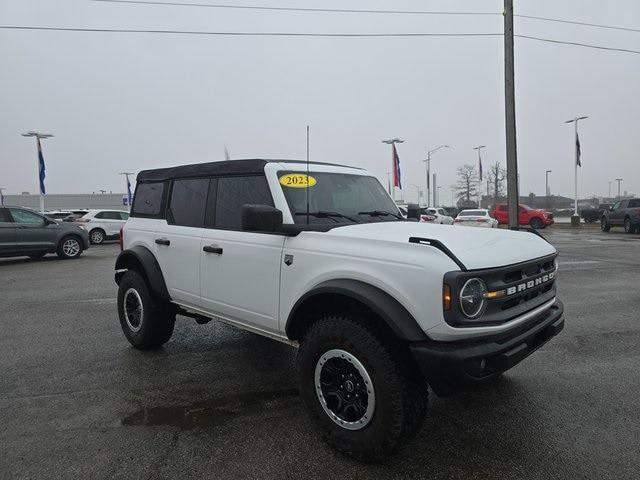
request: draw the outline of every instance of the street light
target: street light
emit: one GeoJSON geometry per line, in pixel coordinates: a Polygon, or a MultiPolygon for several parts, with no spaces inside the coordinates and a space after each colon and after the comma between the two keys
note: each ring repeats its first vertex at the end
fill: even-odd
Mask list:
{"type": "Polygon", "coordinates": [[[429,207],[430,205],[430,196],[431,192],[430,181],[430,169],[431,155],[437,151],[443,148],[452,148],[448,145],[441,145],[427,152],[427,159],[423,160],[426,164],[426,185],[427,189],[426,202],[426,206],[429,207]]]}
{"type": "MultiPolygon", "coordinates": [[[[382,143],[392,145],[392,151],[393,153],[394,144],[399,143],[404,143],[404,140],[401,139],[397,137],[390,139],[382,140],[382,143]]],[[[392,197],[395,201],[395,186],[394,184],[392,197]]],[[[395,156],[393,159],[394,163],[395,161],[395,156]]],[[[394,165],[394,172],[395,170],[395,163],[394,165]]]]}
{"type": "Polygon", "coordinates": [[[549,173],[552,173],[552,170],[546,170],[545,175],[545,192],[547,208],[549,208],[549,197],[550,193],[549,188],[549,173]]]}
{"type": "Polygon", "coordinates": [[[36,145],[38,150],[37,161],[36,160],[37,167],[36,171],[38,172],[38,182],[39,200],[40,212],[44,214],[44,193],[41,185],[40,174],[41,176],[40,169],[41,147],[40,140],[53,137],[52,134],[43,133],[32,130],[26,133],[21,134],[22,136],[27,137],[36,137],[36,145]]]}
{"type": "Polygon", "coordinates": [[[572,218],[572,225],[579,226],[578,204],[577,197],[577,171],[580,152],[579,146],[578,135],[578,121],[583,120],[588,118],[588,116],[582,116],[563,122],[566,124],[570,123],[574,123],[575,137],[575,145],[574,174],[574,214],[572,218]]]}
{"type": "Polygon", "coordinates": [[[616,178],[618,179],[614,179],[618,182],[618,194],[617,199],[620,200],[621,196],[621,182],[624,180],[621,178],[616,178]]]}

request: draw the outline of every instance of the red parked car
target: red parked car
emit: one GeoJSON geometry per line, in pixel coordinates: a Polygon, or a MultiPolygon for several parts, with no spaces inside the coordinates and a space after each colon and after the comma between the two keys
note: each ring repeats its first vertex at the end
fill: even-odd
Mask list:
{"type": "MultiPolygon", "coordinates": [[[[519,204],[519,225],[529,225],[535,229],[541,229],[554,223],[553,215],[552,213],[542,209],[535,209],[523,204],[519,204]]],[[[508,224],[508,209],[507,204],[502,203],[495,206],[491,213],[494,218],[498,220],[499,224],[508,224]]]]}

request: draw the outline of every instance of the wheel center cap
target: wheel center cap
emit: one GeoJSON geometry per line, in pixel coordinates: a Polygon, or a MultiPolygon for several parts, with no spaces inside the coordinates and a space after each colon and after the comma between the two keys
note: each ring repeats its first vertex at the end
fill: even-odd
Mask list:
{"type": "Polygon", "coordinates": [[[344,385],[346,391],[350,393],[354,391],[354,385],[352,381],[351,380],[347,380],[344,385]]]}

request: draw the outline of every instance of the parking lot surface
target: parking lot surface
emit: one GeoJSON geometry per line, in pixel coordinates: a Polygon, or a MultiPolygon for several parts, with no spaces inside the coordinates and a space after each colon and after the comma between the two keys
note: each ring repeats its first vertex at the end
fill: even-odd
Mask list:
{"type": "Polygon", "coordinates": [[[297,396],[294,348],[213,322],[203,326],[180,316],[172,340],[159,352],[134,351],[123,336],[117,319],[113,267],[118,247],[113,244],[90,248],[78,261],[59,261],[54,255],[40,262],[18,259],[0,260],[0,479],[89,478],[173,479],[192,478],[268,478],[593,479],[637,479],[640,475],[640,290],[640,236],[613,232],[606,235],[596,230],[549,229],[544,233],[560,252],[559,295],[565,304],[566,330],[496,382],[447,398],[431,397],[429,415],[420,433],[385,464],[363,465],[333,451],[317,436],[297,396]]]}

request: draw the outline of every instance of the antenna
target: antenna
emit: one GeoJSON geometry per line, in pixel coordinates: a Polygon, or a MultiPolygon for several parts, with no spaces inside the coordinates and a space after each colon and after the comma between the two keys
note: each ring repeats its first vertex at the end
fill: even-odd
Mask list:
{"type": "Polygon", "coordinates": [[[306,215],[307,225],[309,225],[309,127],[307,124],[306,131],[306,168],[307,172],[306,177],[306,215]]]}

